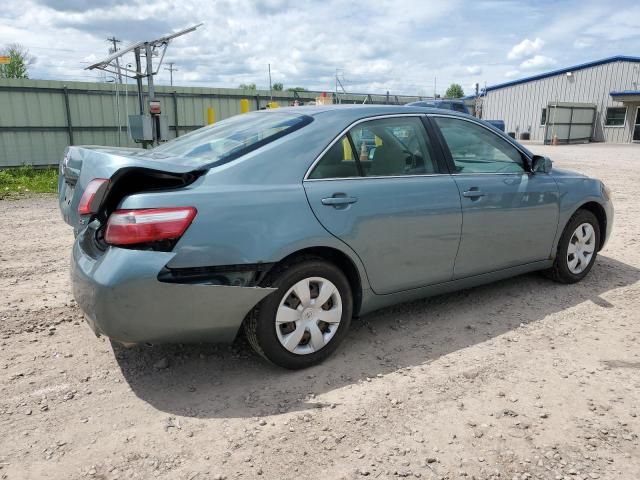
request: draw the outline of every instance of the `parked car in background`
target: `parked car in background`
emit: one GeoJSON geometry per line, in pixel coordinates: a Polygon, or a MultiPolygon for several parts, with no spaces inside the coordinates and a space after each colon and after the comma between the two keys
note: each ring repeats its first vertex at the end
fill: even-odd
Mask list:
{"type": "Polygon", "coordinates": [[[415,106],[424,107],[445,109],[459,112],[461,113],[470,114],[468,109],[464,102],[460,100],[450,99],[436,99],[434,100],[429,100],[412,102],[405,105],[410,106],[415,106]]]}
{"type": "MultiPolygon", "coordinates": [[[[417,106],[422,107],[437,108],[456,111],[461,113],[470,114],[470,112],[466,105],[462,100],[448,99],[435,99],[437,100],[421,101],[412,102],[405,105],[410,106],[417,106]]],[[[501,131],[505,132],[505,122],[502,120],[485,120],[485,121],[501,131]]]]}
{"type": "Polygon", "coordinates": [[[599,180],[551,167],[550,159],[536,155],[502,133],[469,116],[452,111],[409,106],[326,106],[273,109],[236,116],[183,136],[151,150],[69,146],[60,165],[59,202],[64,219],[75,228],[72,269],[74,295],[95,333],[126,344],[201,341],[230,342],[243,330],[255,351],[275,364],[291,369],[313,366],[331,354],[345,337],[352,318],[388,305],[473,286],[540,269],[559,282],[574,283],[586,277],[612,229],[613,209],[608,190],[599,180]]]}

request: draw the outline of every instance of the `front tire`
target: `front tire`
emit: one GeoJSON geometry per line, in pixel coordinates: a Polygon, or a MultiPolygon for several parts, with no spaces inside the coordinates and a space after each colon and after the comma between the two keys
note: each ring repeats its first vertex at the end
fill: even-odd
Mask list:
{"type": "Polygon", "coordinates": [[[565,228],[558,244],[557,252],[553,267],[547,271],[548,276],[559,283],[571,284],[580,281],[588,274],[596,260],[598,247],[600,243],[600,229],[598,220],[592,212],[585,210],[578,210],[571,218],[565,228]]]}
{"type": "Polygon", "coordinates": [[[322,259],[305,257],[276,266],[267,276],[261,285],[267,287],[276,287],[277,291],[268,296],[254,308],[247,318],[244,325],[246,336],[253,349],[259,354],[276,365],[289,369],[299,369],[306,368],[321,362],[334,352],[348,331],[353,309],[353,297],[349,283],[343,272],[333,264],[322,259]]]}

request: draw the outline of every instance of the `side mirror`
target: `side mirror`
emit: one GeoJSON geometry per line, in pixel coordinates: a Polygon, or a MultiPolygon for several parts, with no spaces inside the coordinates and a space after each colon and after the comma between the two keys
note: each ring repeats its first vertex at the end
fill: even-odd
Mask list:
{"type": "Polygon", "coordinates": [[[531,169],[533,173],[549,173],[552,168],[552,162],[549,158],[545,156],[535,155],[532,159],[531,169]]]}

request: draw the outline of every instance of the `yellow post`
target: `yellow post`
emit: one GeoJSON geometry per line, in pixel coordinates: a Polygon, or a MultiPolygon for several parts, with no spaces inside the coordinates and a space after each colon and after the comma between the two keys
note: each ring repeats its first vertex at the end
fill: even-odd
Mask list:
{"type": "Polygon", "coordinates": [[[247,99],[241,99],[240,102],[240,109],[241,113],[245,113],[249,112],[249,100],[247,99]]]}
{"type": "Polygon", "coordinates": [[[209,125],[215,123],[215,112],[213,107],[208,107],[207,112],[207,121],[209,125]]]}
{"type": "Polygon", "coordinates": [[[343,160],[348,161],[353,161],[353,159],[351,147],[349,140],[346,138],[344,138],[342,144],[343,142],[343,160]]]}

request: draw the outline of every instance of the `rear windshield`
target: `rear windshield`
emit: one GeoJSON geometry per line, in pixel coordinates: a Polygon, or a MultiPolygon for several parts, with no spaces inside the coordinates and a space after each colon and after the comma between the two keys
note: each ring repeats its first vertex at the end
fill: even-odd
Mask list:
{"type": "Polygon", "coordinates": [[[164,156],[172,156],[185,157],[207,166],[212,166],[228,162],[296,130],[311,122],[312,118],[308,116],[279,112],[254,112],[235,116],[210,126],[205,127],[170,141],[155,148],[148,153],[153,157],[164,156]]]}

